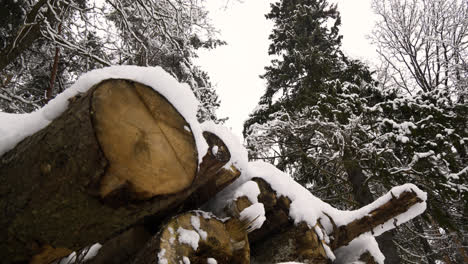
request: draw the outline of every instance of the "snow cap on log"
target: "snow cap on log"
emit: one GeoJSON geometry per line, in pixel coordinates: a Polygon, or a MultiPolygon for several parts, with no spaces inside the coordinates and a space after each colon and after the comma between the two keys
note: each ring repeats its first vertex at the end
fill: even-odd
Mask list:
{"type": "Polygon", "coordinates": [[[81,93],[85,92],[95,85],[106,79],[126,79],[140,83],[151,87],[166,98],[176,109],[183,117],[187,121],[194,136],[198,152],[199,164],[208,148],[208,147],[202,135],[201,129],[196,117],[198,102],[190,88],[187,84],[181,84],[168,73],[164,71],[161,67],[147,67],[129,66],[113,66],[101,69],[91,71],[83,75],[69,88],[64,91],[42,108],[34,112],[27,114],[16,114],[0,113],[0,123],[2,123],[0,130],[0,155],[11,149],[24,138],[33,134],[45,127],[67,109],[69,103],[69,99],[81,93]]]}
{"type": "MultiPolygon", "coordinates": [[[[260,195],[253,186],[253,182],[260,185],[262,181],[267,183],[274,193],[274,200],[285,199],[289,201],[286,212],[288,216],[285,221],[291,221],[297,225],[305,223],[313,229],[317,224],[321,224],[326,235],[334,236],[334,240],[330,241],[330,250],[327,254],[331,260],[335,258],[331,251],[354,242],[351,246],[356,247],[363,238],[353,241],[361,235],[377,236],[410,220],[423,212],[426,208],[427,195],[413,184],[407,184],[395,187],[389,192],[372,203],[360,209],[352,211],[341,211],[322,201],[316,197],[289,176],[272,165],[264,162],[250,162],[244,169],[245,173],[228,188],[223,191],[209,204],[216,213],[220,209],[237,202],[237,207],[241,207],[241,210],[258,201],[262,202],[260,198],[264,191],[262,186],[260,195]]],[[[365,249],[378,263],[382,263],[380,255],[373,250],[365,249]]],[[[269,226],[263,227],[256,231],[251,234],[268,232],[269,226]]],[[[265,204],[266,215],[272,206],[265,204]]],[[[341,256],[346,250],[341,249],[341,256]]],[[[275,224],[279,224],[276,218],[275,224]]]]}
{"type": "MultiPolygon", "coordinates": [[[[234,182],[238,187],[249,180],[256,177],[261,178],[268,182],[277,194],[287,197],[291,200],[290,216],[296,223],[303,222],[307,222],[310,226],[314,226],[319,218],[329,218],[324,215],[329,215],[335,222],[335,226],[343,226],[370,213],[370,212],[406,191],[413,192],[421,201],[413,206],[406,212],[384,223],[373,230],[375,236],[394,228],[394,224],[399,225],[410,220],[425,211],[427,194],[411,183],[392,188],[392,190],[369,205],[354,211],[341,211],[324,202],[310,193],[308,190],[295,181],[287,174],[281,171],[271,164],[264,162],[250,162],[246,171],[239,179],[234,182]]],[[[235,198],[237,188],[230,190],[221,192],[231,200],[235,198]]],[[[331,232],[333,229],[333,224],[328,220],[323,223],[326,229],[331,232]]]]}
{"type": "MultiPolygon", "coordinates": [[[[232,131],[226,127],[218,124],[216,124],[212,121],[206,121],[201,124],[202,131],[210,132],[216,135],[221,139],[228,149],[231,156],[230,160],[224,167],[225,169],[229,169],[233,166],[238,169],[241,173],[245,172],[245,168],[247,168],[248,160],[247,155],[247,151],[238,137],[232,133],[232,131]]],[[[213,149],[213,152],[217,152],[217,149],[213,149]]],[[[217,153],[212,153],[215,155],[217,153]]]]}
{"type": "Polygon", "coordinates": [[[223,168],[231,158],[228,147],[215,135],[202,130],[196,118],[196,100],[188,86],[180,84],[160,68],[145,68],[126,66],[93,71],[87,74],[43,108],[33,113],[22,115],[0,114],[0,122],[6,125],[0,127],[0,147],[2,152],[0,166],[0,177],[6,182],[0,190],[2,198],[0,209],[6,212],[4,217],[0,217],[0,223],[5,227],[0,233],[5,239],[0,244],[0,257],[9,263],[25,261],[38,254],[43,244],[77,250],[96,241],[104,241],[133,225],[149,218],[156,223],[182,210],[197,208],[238,177],[240,173],[232,164],[228,170],[223,168]],[[174,165],[187,174],[183,182],[175,179],[182,175],[175,172],[174,165]],[[107,152],[102,142],[108,137],[112,138],[107,145],[111,150],[107,152]],[[180,146],[189,141],[190,151],[180,146]],[[188,152],[190,157],[189,162],[181,162],[188,152]],[[171,187],[164,187],[168,178],[172,181],[171,187]],[[109,153],[121,156],[112,160],[109,153]],[[119,99],[114,105],[113,98],[117,95],[119,99]],[[155,141],[152,137],[157,134],[161,137],[155,141]],[[106,111],[96,110],[100,106],[104,107],[106,111]],[[167,162],[169,153],[174,158],[167,162]],[[129,134],[121,133],[123,127],[129,134]],[[140,156],[139,162],[131,161],[140,156]],[[164,174],[162,178],[158,176],[160,171],[164,174]],[[179,140],[170,140],[179,135],[179,140]],[[123,151],[113,149],[123,147],[123,151]],[[191,163],[187,171],[186,163],[191,163]],[[37,246],[33,241],[41,241],[37,246]]]}

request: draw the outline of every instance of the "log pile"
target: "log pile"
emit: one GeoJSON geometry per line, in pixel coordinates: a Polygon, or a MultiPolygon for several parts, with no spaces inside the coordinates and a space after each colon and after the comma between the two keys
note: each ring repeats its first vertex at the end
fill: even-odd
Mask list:
{"type": "Polygon", "coordinates": [[[1,202],[0,207],[6,214],[0,220],[2,226],[0,246],[0,258],[17,262],[28,259],[45,245],[54,245],[75,250],[82,248],[95,242],[108,240],[118,233],[149,218],[156,222],[180,211],[179,207],[195,208],[208,200],[206,188],[210,188],[211,196],[240,175],[237,169],[223,169],[230,157],[227,149],[216,135],[205,133],[208,142],[219,150],[216,156],[208,152],[198,170],[196,147],[188,125],[171,105],[151,88],[126,80],[109,80],[96,85],[86,93],[74,98],[67,111],[45,128],[22,141],[12,150],[3,155],[0,167],[2,185],[0,189],[1,202]],[[182,203],[190,197],[190,204],[182,203]]]}
{"type": "MultiPolygon", "coordinates": [[[[367,232],[371,232],[379,226],[403,213],[407,212],[413,206],[424,202],[415,192],[405,191],[377,207],[361,217],[354,220],[345,225],[337,226],[334,222],[333,218],[325,213],[323,214],[332,224],[332,232],[327,231],[322,224],[323,219],[319,218],[313,227],[303,221],[295,224],[291,221],[290,212],[291,200],[287,197],[280,195],[262,178],[253,178],[259,189],[258,201],[265,206],[266,216],[266,221],[261,228],[249,233],[249,240],[254,250],[252,256],[257,263],[282,262],[294,260],[309,263],[329,263],[330,256],[327,251],[333,251],[348,244],[361,235],[367,232]]],[[[240,196],[227,209],[231,216],[253,204],[247,196],[240,196]]],[[[372,256],[366,250],[360,259],[365,263],[376,263],[372,256]]]]}
{"type": "MultiPolygon", "coordinates": [[[[413,191],[404,192],[375,208],[371,212],[344,225],[337,225],[333,216],[325,214],[312,225],[304,221],[295,222],[291,215],[291,198],[277,192],[268,181],[260,177],[250,179],[258,186],[257,202],[246,196],[240,196],[225,202],[224,218],[199,210],[204,203],[217,198],[217,194],[238,178],[243,170],[232,163],[232,153],[223,137],[209,131],[201,132],[208,146],[206,153],[198,153],[194,132],[189,123],[165,97],[146,85],[126,79],[108,79],[96,84],[83,93],[71,98],[68,109],[46,127],[21,141],[12,149],[0,157],[0,210],[4,213],[0,220],[0,258],[3,263],[32,263],[36,264],[57,263],[74,251],[76,264],[82,255],[85,263],[132,263],[136,264],[159,263],[249,263],[252,258],[258,263],[270,263],[288,261],[302,261],[306,263],[329,263],[334,257],[333,252],[349,243],[362,234],[371,233],[378,226],[408,211],[413,205],[425,202],[413,191]],[[243,217],[242,212],[256,203],[262,204],[264,215],[255,217],[243,217]],[[83,256],[95,242],[102,245],[93,258],[83,256]],[[264,217],[260,224],[253,225],[260,217],[264,217]]],[[[377,263],[367,250],[360,258],[366,263],[377,263]]]]}

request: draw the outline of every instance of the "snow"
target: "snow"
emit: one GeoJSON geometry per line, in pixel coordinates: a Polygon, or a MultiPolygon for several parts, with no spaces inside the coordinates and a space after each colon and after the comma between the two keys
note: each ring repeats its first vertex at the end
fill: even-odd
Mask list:
{"type": "Polygon", "coordinates": [[[46,120],[42,113],[42,112],[37,111],[29,114],[12,114],[0,112],[0,155],[2,155],[7,151],[11,149],[20,141],[26,137],[33,134],[48,125],[51,121],[46,120]]]}
{"type": "Polygon", "coordinates": [[[202,130],[210,132],[218,136],[225,144],[231,155],[230,161],[223,167],[226,169],[231,169],[231,165],[237,168],[241,173],[238,179],[217,194],[215,198],[210,200],[202,208],[210,208],[206,210],[213,212],[219,216],[223,215],[223,210],[226,204],[226,201],[231,201],[233,198],[233,194],[239,186],[251,179],[247,175],[247,171],[249,166],[247,150],[243,146],[238,137],[233,134],[231,130],[223,126],[216,124],[211,121],[201,123],[202,130]]]}
{"type": "Polygon", "coordinates": [[[208,258],[207,260],[207,264],[217,264],[217,263],[216,259],[212,258],[208,258]]]}
{"type": "Polygon", "coordinates": [[[68,256],[60,260],[58,264],[69,264],[74,263],[78,260],[77,259],[84,262],[89,260],[95,257],[99,251],[102,246],[101,244],[97,243],[80,251],[79,252],[79,256],[77,256],[77,252],[73,252],[68,256]],[[85,254],[84,256],[82,255],[85,254]]]}
{"type": "Polygon", "coordinates": [[[335,250],[336,259],[334,263],[338,264],[353,263],[357,263],[361,255],[368,251],[373,257],[378,264],[384,264],[385,257],[381,252],[375,239],[373,235],[367,234],[363,234],[357,238],[352,241],[346,246],[341,247],[335,250]]]}
{"type": "MultiPolygon", "coordinates": [[[[224,207],[240,196],[245,195],[253,202],[252,206],[245,209],[241,212],[241,216],[250,219],[260,218],[264,208],[259,205],[261,203],[256,203],[258,194],[250,179],[255,177],[263,179],[269,183],[278,196],[283,196],[288,197],[291,201],[289,215],[295,224],[303,222],[307,223],[310,228],[315,227],[319,220],[327,234],[317,232],[325,241],[329,240],[328,235],[333,232],[333,226],[328,216],[332,218],[337,226],[346,225],[354,220],[359,219],[367,215],[377,208],[406,191],[414,192],[423,201],[414,205],[406,212],[378,226],[366,235],[373,236],[377,236],[389,230],[410,220],[423,212],[426,208],[427,194],[411,183],[395,187],[389,192],[370,204],[357,210],[351,211],[347,211],[339,210],[324,202],[310,193],[310,192],[294,180],[287,174],[279,170],[274,166],[265,162],[258,161],[248,163],[241,177],[214,199],[217,201],[208,203],[208,209],[218,210],[224,207]]],[[[325,250],[330,259],[334,259],[334,255],[329,248],[325,250]]]]}
{"type": "Polygon", "coordinates": [[[180,226],[177,230],[178,236],[178,241],[181,243],[187,244],[191,246],[194,250],[197,250],[199,241],[200,240],[200,236],[196,231],[190,230],[185,229],[181,227],[180,226]]]}
{"type": "Polygon", "coordinates": [[[0,112],[0,125],[0,155],[11,149],[18,143],[25,138],[35,133],[45,127],[67,109],[69,102],[68,100],[74,96],[87,91],[94,85],[106,79],[126,79],[135,81],[151,87],[167,99],[184,118],[190,126],[190,128],[194,136],[198,152],[199,164],[208,149],[208,146],[202,135],[202,131],[196,117],[198,102],[190,88],[187,84],[181,84],[174,78],[160,67],[143,67],[124,65],[126,66],[113,66],[101,69],[91,71],[83,75],[69,88],[64,91],[42,108],[34,112],[27,114],[11,114],[0,112]]]}
{"type": "Polygon", "coordinates": [[[398,129],[402,134],[410,135],[411,133],[411,129],[416,129],[417,127],[414,123],[406,121],[401,123],[398,123],[392,120],[385,118],[384,118],[382,123],[384,124],[387,123],[391,124],[394,129],[398,129]]]}
{"type": "Polygon", "coordinates": [[[240,197],[245,196],[247,197],[252,204],[258,203],[258,198],[257,198],[260,193],[260,190],[256,182],[250,181],[248,181],[240,186],[240,187],[235,191],[233,199],[235,200],[240,197]]]}
{"type": "MultiPolygon", "coordinates": [[[[113,78],[133,80],[153,88],[166,98],[179,112],[190,126],[183,129],[193,133],[198,150],[199,164],[208,150],[208,146],[202,135],[202,131],[207,131],[216,135],[225,143],[231,154],[231,158],[224,168],[229,169],[234,165],[241,173],[240,177],[220,193],[206,205],[211,211],[219,213],[228,204],[240,197],[246,196],[253,204],[240,212],[240,219],[250,224],[248,231],[250,232],[261,227],[266,219],[264,205],[258,202],[259,189],[257,184],[250,180],[255,177],[261,178],[268,182],[278,195],[288,197],[291,201],[289,215],[295,224],[306,222],[311,228],[315,226],[315,231],[322,241],[329,242],[328,235],[332,233],[334,227],[327,215],[331,217],[337,226],[345,225],[356,219],[362,218],[384,203],[406,191],[414,191],[423,202],[414,205],[407,211],[355,239],[348,245],[332,252],[328,245],[323,245],[329,259],[336,259],[336,263],[343,263],[345,257],[347,262],[365,252],[369,251],[380,264],[384,258],[379,250],[374,237],[402,224],[420,214],[426,209],[427,195],[413,184],[407,184],[393,188],[390,192],[365,207],[352,211],[341,211],[322,201],[286,174],[269,163],[261,162],[248,162],[246,150],[235,135],[227,128],[211,121],[199,124],[196,117],[198,102],[188,85],[179,83],[169,74],[159,67],[113,66],[106,68],[92,71],[79,78],[76,83],[52,100],[44,107],[30,114],[16,114],[0,113],[0,155],[11,149],[21,140],[45,127],[67,109],[69,98],[86,91],[94,85],[104,80],[113,78]],[[325,232],[316,225],[320,220],[325,232]]],[[[195,231],[182,228],[177,229],[178,241],[189,245],[196,251],[200,238],[207,239],[207,233],[201,229],[199,217],[191,216],[191,223],[195,231]]],[[[411,122],[397,123],[386,118],[383,123],[389,123],[401,132],[397,140],[407,144],[411,130],[417,127],[411,122]]],[[[420,159],[434,155],[433,151],[415,154],[410,165],[415,163],[420,159]]],[[[93,258],[101,246],[95,243],[88,251],[85,258],[93,258]]],[[[157,254],[159,263],[168,263],[163,249],[157,254]]],[[[454,179],[468,172],[468,166],[458,173],[447,176],[454,179]]],[[[73,252],[66,260],[74,262],[77,257],[73,252]]],[[[215,259],[208,257],[207,264],[217,263],[215,259]]],[[[215,146],[211,151],[215,156],[220,150],[215,146]]],[[[189,258],[183,257],[183,263],[190,263],[189,258]]],[[[205,219],[213,216],[204,214],[205,219]]],[[[454,132],[446,130],[447,135],[454,132]]],[[[171,227],[170,234],[175,233],[171,227]]]]}
{"type": "Polygon", "coordinates": [[[157,257],[158,255],[158,264],[168,264],[168,260],[164,257],[166,251],[167,250],[163,248],[158,254],[157,257]]]}
{"type": "Polygon", "coordinates": [[[205,219],[209,219],[214,218],[218,219],[213,213],[200,210],[193,210],[192,212],[196,213],[198,216],[202,216],[205,219]]]}
{"type": "Polygon", "coordinates": [[[175,240],[174,233],[174,229],[171,227],[168,228],[168,229],[171,235],[170,240],[169,238],[169,243],[172,244],[173,244],[175,240]]]}
{"type": "Polygon", "coordinates": [[[324,235],[321,229],[316,225],[314,228],[314,230],[317,235],[319,239],[320,240],[324,240],[324,235]]]}
{"type": "Polygon", "coordinates": [[[427,152],[416,152],[413,156],[412,160],[409,165],[410,168],[414,166],[420,159],[424,159],[429,157],[435,155],[435,152],[432,150],[431,150],[427,152]]]}
{"type": "Polygon", "coordinates": [[[328,258],[333,261],[337,258],[336,257],[330,247],[326,244],[321,243],[323,244],[322,245],[328,258]]]}
{"type": "MultiPolygon", "coordinates": [[[[231,157],[230,161],[223,167],[226,169],[230,169],[232,165],[238,169],[242,172],[245,167],[247,167],[248,160],[247,157],[247,150],[243,146],[240,140],[231,130],[224,126],[216,124],[212,121],[207,121],[201,124],[202,131],[210,132],[218,136],[224,143],[229,150],[231,157]]],[[[217,153],[218,150],[211,150],[217,153]]]]}
{"type": "MultiPolygon", "coordinates": [[[[425,211],[426,207],[427,194],[419,189],[419,188],[412,184],[405,184],[393,188],[386,194],[382,196],[372,203],[355,211],[351,211],[349,215],[353,215],[354,219],[360,218],[367,215],[378,207],[386,203],[394,197],[398,197],[404,192],[409,191],[415,192],[417,196],[423,201],[412,206],[409,210],[386,222],[376,227],[373,231],[373,236],[378,236],[383,233],[394,228],[394,227],[402,224],[412,219],[425,211]]],[[[346,224],[350,222],[348,219],[348,221],[346,224]]]]}
{"type": "Polygon", "coordinates": [[[400,135],[397,136],[397,141],[400,141],[401,143],[405,143],[404,144],[409,142],[410,140],[408,137],[400,135]]]}
{"type": "Polygon", "coordinates": [[[448,134],[446,135],[450,135],[454,133],[455,131],[456,130],[452,129],[445,128],[444,131],[448,134]]]}
{"type": "Polygon", "coordinates": [[[261,227],[266,219],[264,205],[261,203],[255,203],[241,211],[240,214],[240,220],[249,224],[247,231],[250,233],[254,230],[261,228],[261,227]]]}
{"type": "Polygon", "coordinates": [[[203,240],[206,240],[207,238],[207,232],[201,229],[200,224],[200,218],[199,220],[198,216],[191,216],[191,223],[192,225],[198,233],[203,240]]]}
{"type": "Polygon", "coordinates": [[[218,260],[217,262],[216,259],[212,258],[207,258],[206,261],[207,264],[218,264],[218,260]]]}
{"type": "Polygon", "coordinates": [[[447,176],[448,179],[454,179],[458,180],[460,177],[461,176],[465,174],[468,174],[468,166],[466,167],[457,173],[452,173],[447,176]]]}
{"type": "Polygon", "coordinates": [[[212,154],[215,155],[218,153],[218,146],[213,146],[212,150],[212,154]]]}
{"type": "Polygon", "coordinates": [[[184,256],[183,257],[183,264],[190,264],[191,263],[188,257],[184,256]]]}
{"type": "Polygon", "coordinates": [[[248,232],[250,232],[261,227],[266,219],[264,205],[258,202],[257,196],[260,194],[260,190],[256,182],[252,181],[248,181],[240,185],[236,190],[235,186],[237,186],[235,182],[226,188],[206,205],[204,207],[208,210],[212,211],[220,215],[225,216],[224,212],[224,208],[238,198],[243,196],[247,197],[252,204],[240,212],[240,219],[245,222],[249,223],[248,232]]]}
{"type": "Polygon", "coordinates": [[[93,245],[88,249],[87,255],[86,253],[85,259],[91,259],[95,257],[99,251],[102,246],[101,244],[97,243],[93,245]]]}

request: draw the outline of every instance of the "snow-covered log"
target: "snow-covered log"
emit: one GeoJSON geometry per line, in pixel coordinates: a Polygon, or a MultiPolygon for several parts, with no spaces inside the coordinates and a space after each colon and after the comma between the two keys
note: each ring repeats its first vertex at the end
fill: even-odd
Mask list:
{"type": "Polygon", "coordinates": [[[190,211],[173,218],[165,224],[158,233],[151,239],[134,260],[133,264],[148,264],[165,263],[169,264],[184,263],[200,264],[211,263],[224,263],[241,264],[250,263],[250,253],[247,232],[242,221],[235,218],[225,219],[221,220],[210,214],[200,211],[190,211]]]}
{"type": "Polygon", "coordinates": [[[395,195],[391,190],[390,194],[391,198],[383,201],[377,201],[376,205],[369,207],[374,207],[371,211],[345,225],[340,226],[334,229],[333,234],[332,249],[336,249],[347,244],[364,233],[371,232],[373,235],[376,231],[378,236],[383,232],[392,229],[400,224],[409,220],[421,213],[417,208],[425,202],[418,194],[418,193],[410,188],[395,195]]]}
{"type": "MultiPolygon", "coordinates": [[[[251,223],[247,230],[251,231],[249,234],[249,240],[253,248],[252,253],[252,258],[258,263],[271,263],[289,261],[305,261],[308,263],[329,263],[330,256],[327,253],[332,255],[326,239],[326,232],[318,221],[314,227],[310,227],[306,222],[301,222],[296,225],[292,223],[289,213],[291,201],[287,196],[279,195],[274,191],[269,183],[261,178],[254,178],[244,186],[255,184],[259,187],[250,186],[247,188],[240,188],[240,191],[254,188],[258,188],[258,194],[253,200],[251,195],[239,196],[227,208],[229,214],[237,217],[251,223]],[[256,205],[263,205],[263,210],[248,210],[254,209],[256,205]],[[261,223],[255,224],[260,220],[261,223]]],[[[252,193],[250,190],[246,193],[252,193]]]]}
{"type": "Polygon", "coordinates": [[[249,164],[247,176],[243,177],[244,182],[229,194],[223,193],[220,197],[232,201],[224,208],[228,215],[251,220],[249,239],[251,243],[252,258],[258,263],[294,261],[302,261],[316,263],[327,263],[331,260],[341,263],[348,263],[349,259],[360,260],[366,263],[383,263],[384,258],[379,250],[374,237],[394,228],[410,220],[423,212],[426,207],[426,194],[412,184],[407,184],[393,188],[390,192],[370,204],[355,211],[343,211],[336,209],[314,196],[287,175],[268,164],[258,162],[249,164]]]}
{"type": "Polygon", "coordinates": [[[0,219],[0,258],[4,264],[28,260],[46,245],[76,250],[97,242],[103,242],[129,227],[149,218],[157,225],[158,221],[183,210],[196,208],[238,177],[240,173],[236,168],[228,163],[231,157],[228,149],[221,139],[209,132],[202,133],[193,110],[193,118],[182,111],[193,106],[184,104],[189,96],[173,95],[169,91],[180,89],[181,85],[159,69],[143,69],[143,78],[136,67],[120,67],[94,73],[94,78],[78,81],[82,87],[70,88],[66,99],[60,97],[33,115],[29,121],[42,123],[32,128],[22,123],[24,132],[16,128],[14,135],[0,129],[0,154],[7,150],[0,158],[0,210],[4,213],[0,219]],[[42,122],[39,117],[48,116],[52,121],[42,122]],[[8,138],[20,139],[25,138],[20,142],[9,142],[8,138]],[[150,87],[143,84],[153,84],[158,87],[150,87]],[[156,91],[151,88],[167,88],[156,91]],[[114,79],[120,75],[125,79],[114,79]],[[112,79],[103,80],[106,75],[112,79]]]}
{"type": "Polygon", "coordinates": [[[320,200],[286,174],[265,162],[247,162],[247,152],[227,129],[211,122],[199,124],[196,118],[196,100],[192,93],[159,68],[127,67],[110,68],[89,73],[42,109],[27,115],[0,114],[0,208],[4,213],[0,220],[0,257],[3,263],[49,263],[66,255],[65,261],[87,257],[90,264],[113,263],[248,263],[249,255],[258,263],[297,261],[319,263],[361,261],[367,263],[384,263],[374,237],[414,218],[426,209],[426,194],[411,184],[395,187],[387,194],[359,210],[341,211],[320,200]],[[218,214],[224,212],[223,220],[194,209],[203,205],[203,210],[218,214]]]}

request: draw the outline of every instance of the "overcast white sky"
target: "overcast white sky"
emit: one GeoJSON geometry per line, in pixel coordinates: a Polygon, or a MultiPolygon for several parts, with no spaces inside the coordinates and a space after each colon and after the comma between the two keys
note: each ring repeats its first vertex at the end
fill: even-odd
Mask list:
{"type": "MultiPolygon", "coordinates": [[[[224,9],[225,1],[215,0],[206,0],[212,23],[220,30],[221,38],[229,44],[213,50],[199,52],[199,57],[196,62],[208,73],[220,96],[221,106],[218,112],[219,117],[230,117],[225,125],[231,128],[235,134],[242,138],[243,123],[256,106],[260,96],[264,93],[265,82],[258,76],[264,73],[264,67],[268,65],[270,60],[267,53],[269,42],[268,37],[272,28],[272,22],[266,20],[264,15],[269,12],[269,7],[272,0],[245,0],[241,2],[231,0],[228,7],[224,9]]],[[[336,0],[330,2],[337,2],[342,18],[341,34],[343,35],[343,49],[349,56],[366,60],[372,60],[375,56],[375,49],[370,44],[366,37],[372,31],[374,16],[370,8],[370,0],[336,0]]]]}

